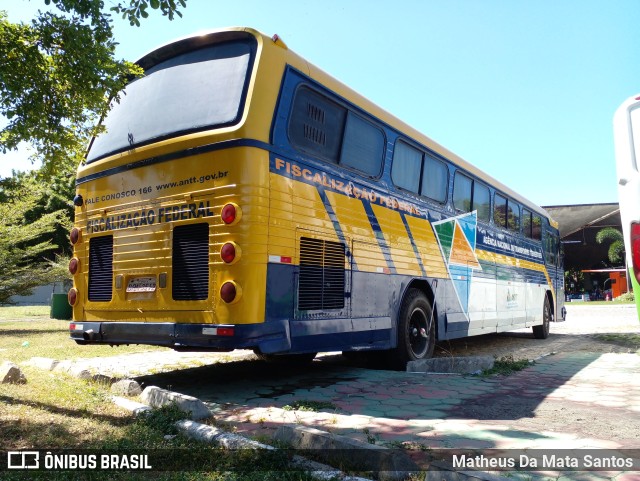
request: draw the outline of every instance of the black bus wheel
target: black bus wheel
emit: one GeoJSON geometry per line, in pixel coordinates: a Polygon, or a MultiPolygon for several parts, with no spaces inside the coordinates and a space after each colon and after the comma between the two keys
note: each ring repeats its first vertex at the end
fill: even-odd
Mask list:
{"type": "Polygon", "coordinates": [[[533,326],[532,328],[534,337],[537,339],[545,339],[549,336],[551,316],[551,309],[549,299],[546,295],[543,308],[543,321],[542,325],[533,326]]]}
{"type": "Polygon", "coordinates": [[[414,288],[408,291],[400,310],[398,321],[398,345],[392,352],[392,359],[397,368],[405,369],[407,362],[432,357],[435,345],[435,321],[433,317],[431,304],[423,292],[414,288]]]}

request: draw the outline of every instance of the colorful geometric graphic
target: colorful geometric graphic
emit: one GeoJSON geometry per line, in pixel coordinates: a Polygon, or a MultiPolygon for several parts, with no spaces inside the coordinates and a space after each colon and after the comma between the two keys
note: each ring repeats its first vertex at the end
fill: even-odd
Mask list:
{"type": "Polygon", "coordinates": [[[463,311],[468,314],[469,296],[473,270],[482,270],[481,266],[475,253],[476,241],[477,213],[475,211],[470,213],[436,222],[432,224],[448,270],[463,311]]]}

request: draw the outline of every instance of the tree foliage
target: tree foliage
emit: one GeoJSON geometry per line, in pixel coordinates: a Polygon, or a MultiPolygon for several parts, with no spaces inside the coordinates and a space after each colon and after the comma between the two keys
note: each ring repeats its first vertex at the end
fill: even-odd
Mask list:
{"type": "Polygon", "coordinates": [[[625,258],[625,250],[623,234],[617,229],[612,227],[606,227],[596,233],[596,240],[599,244],[610,243],[608,253],[609,260],[614,264],[623,262],[625,258]]]}
{"type": "Polygon", "coordinates": [[[9,22],[6,12],[0,11],[0,112],[9,122],[0,131],[0,150],[4,153],[15,148],[24,140],[35,148],[35,156],[42,161],[45,174],[53,171],[61,163],[68,163],[69,155],[74,155],[85,147],[88,140],[95,132],[97,120],[108,111],[110,98],[115,98],[129,79],[142,73],[138,66],[115,57],[116,42],[114,36],[111,12],[122,15],[133,25],[140,25],[139,19],[148,17],[147,8],[158,10],[170,19],[181,14],[178,9],[187,5],[185,0],[127,0],[107,9],[103,0],[43,0],[50,10],[39,11],[30,24],[9,22]]]}
{"type": "Polygon", "coordinates": [[[68,214],[62,209],[43,214],[37,213],[42,193],[34,190],[28,181],[15,186],[9,194],[3,190],[4,201],[0,203],[0,216],[3,220],[0,226],[0,305],[9,303],[12,296],[19,295],[29,295],[35,287],[68,278],[65,260],[51,260],[52,254],[57,247],[51,239],[52,234],[59,228],[66,230],[69,226],[68,214]]]}

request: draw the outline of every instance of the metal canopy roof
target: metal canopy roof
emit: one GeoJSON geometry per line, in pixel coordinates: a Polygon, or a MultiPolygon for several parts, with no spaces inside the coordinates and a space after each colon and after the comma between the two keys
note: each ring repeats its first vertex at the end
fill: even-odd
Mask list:
{"type": "MultiPolygon", "coordinates": [[[[560,238],[564,238],[587,227],[601,223],[608,218],[619,214],[619,203],[607,203],[605,204],[592,204],[557,206],[548,206],[544,207],[549,213],[553,219],[559,223],[560,238]]],[[[620,222],[619,218],[612,218],[610,223],[620,226],[620,222]]]]}

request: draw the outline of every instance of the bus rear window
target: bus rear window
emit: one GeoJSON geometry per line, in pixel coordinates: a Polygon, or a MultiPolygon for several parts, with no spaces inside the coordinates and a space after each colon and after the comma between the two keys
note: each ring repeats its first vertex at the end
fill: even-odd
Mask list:
{"type": "Polygon", "coordinates": [[[179,55],[164,61],[148,69],[142,77],[131,82],[120,95],[120,101],[113,104],[112,109],[103,122],[107,131],[94,139],[87,157],[88,162],[140,145],[191,132],[236,124],[242,115],[254,49],[254,42],[246,40],[217,44],[179,55]]]}

